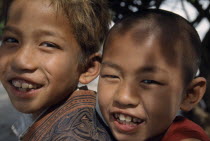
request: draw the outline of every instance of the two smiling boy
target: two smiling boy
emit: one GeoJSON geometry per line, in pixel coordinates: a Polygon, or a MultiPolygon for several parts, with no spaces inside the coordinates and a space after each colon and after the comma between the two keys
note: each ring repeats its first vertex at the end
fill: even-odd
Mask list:
{"type": "MultiPolygon", "coordinates": [[[[93,80],[98,74],[100,65],[97,52],[108,29],[109,17],[104,1],[44,0],[46,1],[38,0],[34,1],[30,0],[13,0],[10,7],[3,36],[3,42],[0,53],[1,75],[2,82],[7,91],[14,106],[20,111],[26,113],[33,113],[34,117],[41,114],[33,125],[29,129],[23,137],[24,140],[56,140],[60,139],[73,140],[113,140],[113,139],[98,115],[94,113],[95,95],[93,92],[85,90],[76,91],[78,82],[86,84],[93,80]],[[81,15],[74,14],[80,10],[81,15]]],[[[110,32],[105,43],[98,89],[99,97],[99,104],[103,115],[113,134],[117,140],[173,140],[189,139],[193,140],[200,139],[205,141],[209,139],[200,128],[190,122],[196,129],[193,135],[183,132],[186,136],[179,136],[175,139],[180,132],[174,132],[173,128],[177,122],[172,123],[179,108],[186,110],[190,110],[193,106],[199,102],[205,92],[206,80],[201,77],[194,78],[199,65],[200,49],[200,40],[195,30],[184,20],[178,16],[167,12],[146,11],[126,19],[115,25],[110,32]],[[167,36],[168,32],[172,36],[167,36]],[[172,139],[171,132],[174,136],[172,139]]],[[[174,121],[186,121],[186,119],[179,118],[174,121]]]]}

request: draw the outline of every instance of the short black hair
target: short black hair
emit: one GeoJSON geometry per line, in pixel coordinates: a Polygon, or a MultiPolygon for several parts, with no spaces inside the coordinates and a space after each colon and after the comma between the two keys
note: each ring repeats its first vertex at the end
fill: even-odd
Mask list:
{"type": "Polygon", "coordinates": [[[133,14],[128,16],[121,20],[116,23],[109,32],[108,36],[106,40],[107,41],[104,46],[104,50],[106,50],[106,43],[112,40],[111,37],[116,35],[123,35],[127,33],[132,31],[132,37],[135,41],[139,42],[143,41],[147,37],[153,35],[158,39],[164,56],[169,64],[177,63],[178,58],[181,62],[183,72],[184,84],[188,84],[195,76],[199,68],[201,61],[201,41],[197,32],[193,26],[184,18],[174,13],[168,11],[157,9],[146,9],[133,14]]]}

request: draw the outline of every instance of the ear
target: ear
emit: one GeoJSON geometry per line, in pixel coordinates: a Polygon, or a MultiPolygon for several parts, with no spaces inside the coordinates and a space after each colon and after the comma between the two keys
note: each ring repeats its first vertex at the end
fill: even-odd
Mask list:
{"type": "Polygon", "coordinates": [[[188,86],[186,90],[186,93],[184,97],[180,107],[182,109],[180,110],[186,111],[190,111],[194,106],[195,108],[195,105],[199,103],[199,102],[202,98],[206,90],[206,79],[202,77],[198,77],[194,79],[193,79],[191,83],[188,86]]]}
{"type": "Polygon", "coordinates": [[[99,53],[96,53],[94,54],[89,57],[88,66],[85,71],[85,72],[82,73],[79,78],[79,82],[83,84],[87,84],[89,83],[96,78],[99,74],[101,64],[100,60],[101,56],[99,53]]]}

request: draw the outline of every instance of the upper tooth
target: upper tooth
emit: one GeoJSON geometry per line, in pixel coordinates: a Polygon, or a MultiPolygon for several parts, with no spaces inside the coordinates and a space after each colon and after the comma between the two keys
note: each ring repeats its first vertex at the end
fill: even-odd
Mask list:
{"type": "Polygon", "coordinates": [[[125,116],[122,114],[120,114],[119,117],[120,120],[124,121],[125,120],[125,116]]]}
{"type": "Polygon", "coordinates": [[[18,81],[12,81],[12,84],[16,87],[21,87],[21,83],[18,81]]]}
{"type": "Polygon", "coordinates": [[[130,122],[132,118],[130,116],[126,116],[125,118],[126,122],[130,122]]]}
{"type": "Polygon", "coordinates": [[[117,120],[121,123],[125,123],[123,122],[127,123],[131,124],[129,123],[135,123],[135,124],[143,122],[142,121],[142,120],[138,118],[132,117],[127,115],[121,114],[116,114],[114,115],[116,119],[118,116],[119,120],[117,120]]]}
{"type": "Polygon", "coordinates": [[[28,89],[26,88],[32,89],[32,88],[36,89],[37,87],[37,85],[33,85],[25,82],[21,82],[16,80],[13,80],[12,83],[15,87],[19,88],[28,89]]]}
{"type": "Polygon", "coordinates": [[[29,87],[29,84],[25,83],[22,83],[22,88],[26,89],[27,88],[29,87]]]}
{"type": "Polygon", "coordinates": [[[32,84],[29,84],[28,88],[31,88],[29,89],[33,88],[33,85],[32,84]]]}

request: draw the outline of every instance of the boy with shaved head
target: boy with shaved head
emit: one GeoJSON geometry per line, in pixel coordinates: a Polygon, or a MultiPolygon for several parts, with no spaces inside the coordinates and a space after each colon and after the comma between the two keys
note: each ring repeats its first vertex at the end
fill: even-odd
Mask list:
{"type": "Polygon", "coordinates": [[[181,141],[209,141],[209,139],[203,130],[198,125],[183,117],[179,116],[175,117],[180,109],[186,111],[191,110],[202,98],[206,88],[206,78],[195,76],[200,64],[201,48],[201,42],[195,29],[183,18],[173,13],[161,10],[145,10],[128,17],[115,24],[107,37],[103,51],[102,65],[100,74],[98,90],[99,98],[99,103],[100,109],[105,120],[117,140],[122,141],[143,141],[147,140],[156,141],[181,141]]]}

